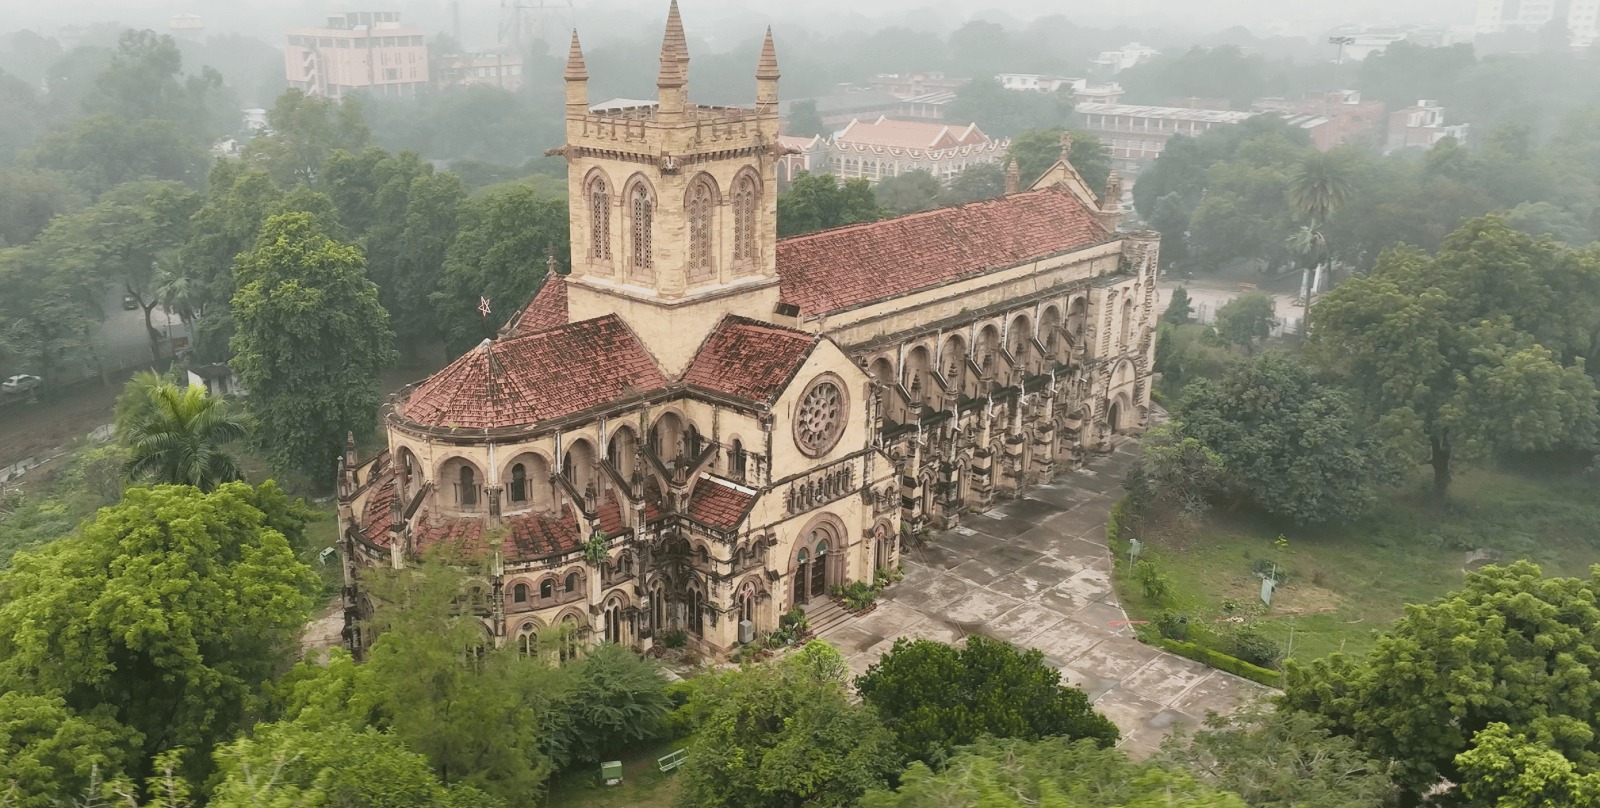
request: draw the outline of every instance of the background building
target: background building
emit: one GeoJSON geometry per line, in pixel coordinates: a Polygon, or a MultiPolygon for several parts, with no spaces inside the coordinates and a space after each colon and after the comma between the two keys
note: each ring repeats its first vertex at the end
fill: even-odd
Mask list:
{"type": "Polygon", "coordinates": [[[498,53],[483,53],[479,54],[463,54],[446,56],[441,59],[440,75],[436,77],[440,86],[465,86],[482,85],[498,87],[510,91],[518,90],[523,85],[523,57],[498,53]]]}
{"type": "Polygon", "coordinates": [[[1308,93],[1303,98],[1291,100],[1276,98],[1259,99],[1252,105],[1254,110],[1281,114],[1291,125],[1307,130],[1316,148],[1326,151],[1340,145],[1361,144],[1377,146],[1386,140],[1386,107],[1381,101],[1363,101],[1358,90],[1334,90],[1320,93],[1308,93]]]}
{"type": "Polygon", "coordinates": [[[965,169],[974,165],[999,162],[1007,153],[1010,139],[992,140],[974,124],[956,126],[910,121],[894,121],[881,117],[870,123],[854,120],[827,143],[827,171],[844,179],[864,178],[874,183],[883,178],[911,171],[926,170],[945,183],[965,169]]]}
{"type": "Polygon", "coordinates": [[[1501,33],[1511,31],[1535,32],[1554,21],[1560,21],[1565,25],[1573,47],[1586,47],[1594,43],[1600,28],[1600,0],[1479,0],[1475,29],[1479,33],[1501,33]]]}
{"type": "Polygon", "coordinates": [[[1390,115],[1388,135],[1385,145],[1385,152],[1411,147],[1429,148],[1446,137],[1454,138],[1464,145],[1468,135],[1468,124],[1446,125],[1445,120],[1445,111],[1436,100],[1419,100],[1415,106],[1396,111],[1390,115]]]}
{"type": "Polygon", "coordinates": [[[1094,135],[1109,149],[1115,167],[1131,178],[1160,155],[1167,141],[1175,135],[1198,136],[1215,126],[1236,124],[1260,113],[1211,109],[1111,104],[1079,104],[1074,113],[1082,129],[1094,135]]]}
{"type": "Polygon", "coordinates": [[[290,29],[287,33],[287,46],[284,51],[286,76],[289,85],[308,94],[338,99],[351,90],[364,90],[380,96],[413,96],[430,82],[428,53],[423,29],[401,26],[399,11],[353,12],[330,15],[324,27],[290,29]]]}

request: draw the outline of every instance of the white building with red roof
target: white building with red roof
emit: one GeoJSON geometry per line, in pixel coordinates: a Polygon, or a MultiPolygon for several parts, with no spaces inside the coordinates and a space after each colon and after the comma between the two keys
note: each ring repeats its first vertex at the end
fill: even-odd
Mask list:
{"type": "MultiPolygon", "coordinates": [[[[1157,234],[1118,232],[1115,180],[1103,204],[1063,156],[1044,176],[999,198],[781,240],[776,237],[776,188],[788,148],[778,139],[777,62],[769,32],[755,75],[753,107],[698,106],[688,99],[689,56],[675,3],[662,45],[656,101],[590,108],[583,51],[574,35],[565,72],[570,238],[570,274],[549,274],[498,334],[390,399],[383,412],[388,446],[374,458],[344,457],[338,483],[352,629],[373,608],[361,585],[363,567],[410,564],[436,547],[475,554],[484,562],[471,597],[488,639],[534,651],[539,638],[558,637],[563,652],[603,640],[645,649],[680,640],[717,657],[778,628],[783,613],[825,605],[835,587],[872,579],[899,563],[900,536],[952,523],[1070,467],[1148,423],[1157,234]]],[[[849,127],[856,143],[925,152],[987,148],[977,129],[879,122],[849,127]]],[[[351,630],[351,646],[359,654],[365,638],[351,630]]]]}
{"type": "Polygon", "coordinates": [[[956,125],[917,121],[901,121],[881,117],[869,122],[853,120],[826,143],[827,171],[843,179],[864,178],[874,183],[884,178],[922,169],[947,182],[962,171],[976,165],[1000,162],[1009,150],[1010,139],[992,140],[974,124],[956,125]]]}

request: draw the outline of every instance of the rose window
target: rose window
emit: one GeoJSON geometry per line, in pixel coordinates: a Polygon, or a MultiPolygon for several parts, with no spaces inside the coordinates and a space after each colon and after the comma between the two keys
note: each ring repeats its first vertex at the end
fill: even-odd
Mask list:
{"type": "Polygon", "coordinates": [[[844,390],[837,381],[825,377],[813,382],[802,396],[795,416],[794,431],[796,444],[807,456],[817,457],[832,449],[841,437],[846,418],[846,403],[844,390]]]}

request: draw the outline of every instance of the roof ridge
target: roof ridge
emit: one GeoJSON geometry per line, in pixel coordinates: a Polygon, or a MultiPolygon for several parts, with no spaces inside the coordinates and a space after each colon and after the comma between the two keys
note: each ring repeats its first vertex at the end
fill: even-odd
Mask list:
{"type": "Polygon", "coordinates": [[[854,223],[805,234],[778,239],[780,243],[797,243],[828,234],[832,234],[894,222],[899,222],[928,217],[953,211],[1017,200],[1028,196],[1050,193],[1065,193],[1064,189],[1058,189],[1058,185],[1052,185],[1007,195],[942,206],[923,211],[914,212],[875,221],[854,223]]]}

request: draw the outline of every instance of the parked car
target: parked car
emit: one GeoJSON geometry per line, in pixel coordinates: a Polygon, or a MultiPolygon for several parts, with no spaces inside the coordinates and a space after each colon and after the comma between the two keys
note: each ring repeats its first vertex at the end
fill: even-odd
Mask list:
{"type": "Polygon", "coordinates": [[[136,297],[130,294],[131,295],[124,295],[122,299],[122,306],[124,310],[135,310],[140,308],[140,304],[136,297]]]}
{"type": "Polygon", "coordinates": [[[40,386],[42,382],[41,378],[33,375],[19,374],[10,377],[0,384],[0,389],[9,394],[17,394],[32,390],[40,386]]]}

